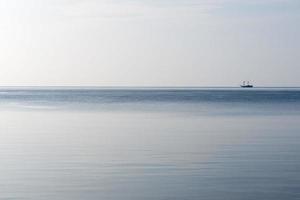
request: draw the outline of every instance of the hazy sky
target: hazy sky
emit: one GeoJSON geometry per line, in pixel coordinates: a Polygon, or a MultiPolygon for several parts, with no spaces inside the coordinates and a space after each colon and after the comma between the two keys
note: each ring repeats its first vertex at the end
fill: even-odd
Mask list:
{"type": "Polygon", "coordinates": [[[243,80],[251,80],[257,85],[263,85],[300,86],[300,0],[295,0],[0,0],[0,85],[58,85],[139,86],[184,86],[191,85],[196,86],[237,85],[243,80]]]}

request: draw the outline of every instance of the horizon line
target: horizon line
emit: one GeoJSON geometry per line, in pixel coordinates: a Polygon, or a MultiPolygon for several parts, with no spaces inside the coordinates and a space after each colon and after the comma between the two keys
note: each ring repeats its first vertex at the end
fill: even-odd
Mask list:
{"type": "MultiPolygon", "coordinates": [[[[76,85],[34,85],[36,86],[31,85],[19,86],[15,85],[12,85],[8,86],[0,86],[0,90],[2,88],[242,88],[238,85],[239,86],[197,86],[193,85],[187,86],[182,85],[182,86],[137,86],[126,85],[122,86],[112,86],[88,85],[84,86],[76,85]]],[[[255,86],[251,89],[260,88],[300,88],[300,86],[265,86],[261,85],[263,86],[255,86]]]]}

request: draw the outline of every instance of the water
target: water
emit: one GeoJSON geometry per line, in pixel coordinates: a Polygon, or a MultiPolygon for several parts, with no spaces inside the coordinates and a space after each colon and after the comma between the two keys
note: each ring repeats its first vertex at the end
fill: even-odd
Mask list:
{"type": "Polygon", "coordinates": [[[7,200],[13,199],[30,200],[94,200],[98,199],[113,200],[175,200],[225,200],[254,200],[258,199],[271,200],[289,200],[300,199],[300,90],[284,88],[273,89],[200,88],[1,88],[0,93],[0,199],[7,200]]]}

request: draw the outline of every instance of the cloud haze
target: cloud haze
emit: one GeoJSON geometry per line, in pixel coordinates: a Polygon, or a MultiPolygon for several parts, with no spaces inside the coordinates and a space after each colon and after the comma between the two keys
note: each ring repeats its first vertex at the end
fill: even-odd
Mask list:
{"type": "Polygon", "coordinates": [[[297,76],[300,72],[299,56],[300,46],[300,28],[299,24],[300,16],[300,2],[293,0],[256,0],[252,1],[222,0],[163,0],[157,1],[149,0],[11,0],[0,0],[0,53],[1,85],[95,85],[112,86],[135,85],[169,86],[190,85],[206,86],[211,85],[237,85],[240,81],[245,79],[254,81],[257,85],[295,85],[300,85],[300,81],[297,76]]]}

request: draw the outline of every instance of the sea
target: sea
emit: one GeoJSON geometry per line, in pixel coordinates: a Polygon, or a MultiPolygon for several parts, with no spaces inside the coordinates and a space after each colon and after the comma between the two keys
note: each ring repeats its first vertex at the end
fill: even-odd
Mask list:
{"type": "Polygon", "coordinates": [[[119,88],[109,87],[1,87],[0,92],[0,200],[261,200],[300,200],[300,88],[177,88],[123,87],[119,88]]]}

